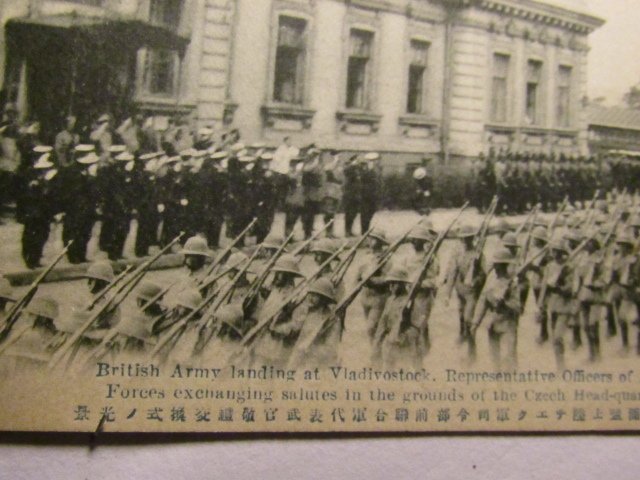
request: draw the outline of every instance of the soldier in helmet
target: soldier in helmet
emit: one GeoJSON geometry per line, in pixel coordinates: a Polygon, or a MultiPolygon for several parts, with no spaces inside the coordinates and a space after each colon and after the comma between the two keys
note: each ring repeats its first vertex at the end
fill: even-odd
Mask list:
{"type": "MultiPolygon", "coordinates": [[[[548,256],[540,253],[548,245],[548,237],[546,229],[540,225],[533,228],[531,235],[532,242],[527,261],[533,259],[529,264],[526,275],[526,286],[524,287],[527,292],[527,294],[532,291],[538,304],[541,300],[542,282],[542,276],[544,267],[548,261],[548,256]]],[[[537,339],[538,343],[545,343],[549,338],[549,334],[547,313],[545,309],[539,308],[536,317],[540,325],[540,333],[537,339]]]]}
{"type": "MultiPolygon", "coordinates": [[[[319,267],[325,263],[331,256],[335,254],[338,248],[332,240],[328,239],[321,239],[313,243],[310,249],[310,253],[313,255],[314,263],[319,267]]],[[[337,256],[332,263],[324,267],[323,271],[319,274],[320,278],[327,278],[331,280],[334,274],[336,266],[339,264],[340,259],[337,256]]],[[[335,289],[336,301],[340,301],[344,292],[344,283],[342,280],[338,285],[334,285],[335,289]]]]}
{"type": "MultiPolygon", "coordinates": [[[[384,307],[388,292],[385,276],[389,267],[388,261],[374,276],[372,276],[364,287],[361,294],[361,300],[367,324],[369,337],[373,342],[374,337],[382,311],[384,307]]],[[[360,281],[369,274],[369,269],[375,268],[382,258],[388,243],[385,232],[379,229],[374,229],[370,234],[367,240],[369,251],[358,272],[358,281],[360,281]]]]}
{"type": "Polygon", "coordinates": [[[446,296],[447,302],[455,288],[459,306],[459,343],[469,341],[471,355],[474,356],[475,348],[470,330],[473,318],[473,312],[481,289],[486,277],[484,271],[480,268],[483,262],[476,262],[475,239],[478,231],[474,226],[465,225],[459,229],[458,236],[462,244],[462,249],[453,256],[448,271],[446,279],[447,289],[446,296]]]}
{"type": "MultiPolygon", "coordinates": [[[[612,300],[612,306],[620,328],[623,353],[629,350],[629,326],[637,324],[639,316],[636,300],[636,293],[638,289],[640,281],[640,264],[637,257],[633,251],[635,244],[634,239],[629,235],[624,234],[616,239],[616,243],[619,249],[619,253],[615,259],[613,266],[612,286],[617,286],[619,292],[612,300]]],[[[640,341],[637,345],[637,353],[640,354],[640,341]]]]}
{"type": "Polygon", "coordinates": [[[556,239],[550,243],[550,261],[544,266],[542,281],[546,291],[545,300],[546,316],[551,324],[554,353],[558,370],[564,370],[565,338],[566,332],[571,329],[574,308],[572,288],[573,274],[571,267],[566,261],[569,253],[564,240],[556,239]]]}
{"type": "Polygon", "coordinates": [[[473,316],[471,332],[474,336],[482,321],[487,317],[489,324],[488,332],[490,351],[496,370],[516,368],[517,364],[516,352],[518,319],[521,314],[522,307],[517,286],[512,280],[508,272],[509,266],[515,262],[515,258],[506,250],[500,249],[494,253],[492,264],[496,275],[489,277],[483,287],[473,316]]]}
{"type": "Polygon", "coordinates": [[[324,366],[335,365],[338,360],[338,351],[341,335],[340,322],[332,320],[332,307],[337,301],[335,287],[328,278],[320,278],[311,283],[307,291],[304,305],[297,308],[294,314],[301,325],[296,342],[290,354],[288,364],[290,368],[310,368],[318,366],[324,366]]]}
{"type": "Polygon", "coordinates": [[[175,305],[176,298],[182,291],[190,289],[199,289],[201,285],[205,280],[206,270],[206,262],[212,256],[205,239],[200,236],[194,236],[187,239],[181,252],[183,256],[183,269],[180,280],[172,287],[167,295],[167,305],[171,307],[175,305]]]}
{"type": "Polygon", "coordinates": [[[408,289],[411,283],[407,270],[402,267],[392,267],[384,277],[389,293],[374,335],[372,362],[389,369],[402,367],[409,368],[418,368],[421,360],[419,353],[419,335],[417,327],[410,322],[405,322],[403,316],[403,310],[408,300],[408,289]]]}
{"type": "MultiPolygon", "coordinates": [[[[438,288],[438,278],[440,271],[440,263],[438,258],[434,255],[428,268],[413,304],[411,322],[418,332],[419,347],[421,359],[430,349],[429,321],[438,288]]],[[[430,222],[426,221],[420,224],[411,231],[407,238],[412,247],[413,251],[411,255],[405,259],[405,265],[411,276],[422,264],[431,249],[436,238],[436,233],[430,222]]]]}
{"type": "Polygon", "coordinates": [[[45,368],[51,358],[51,351],[47,350],[48,345],[57,334],[56,322],[58,318],[59,310],[58,303],[51,297],[46,296],[33,299],[26,308],[26,314],[21,319],[18,327],[13,329],[6,340],[10,346],[4,351],[4,371],[9,375],[19,373],[31,372],[45,368]]]}
{"type": "Polygon", "coordinates": [[[279,367],[285,366],[290,353],[290,349],[300,330],[279,328],[280,325],[289,323],[291,318],[290,313],[286,308],[282,311],[283,302],[290,297],[296,286],[296,279],[302,277],[296,258],[289,255],[282,255],[273,267],[274,276],[270,291],[264,302],[256,312],[257,324],[262,324],[274,315],[279,314],[269,325],[265,333],[256,340],[251,351],[251,364],[255,366],[272,365],[279,367]]]}

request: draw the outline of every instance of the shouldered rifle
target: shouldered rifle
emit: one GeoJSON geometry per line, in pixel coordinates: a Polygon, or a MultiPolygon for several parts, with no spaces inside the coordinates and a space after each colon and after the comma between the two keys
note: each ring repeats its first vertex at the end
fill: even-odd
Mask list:
{"type": "Polygon", "coordinates": [[[306,286],[319,277],[322,273],[342,252],[346,248],[346,244],[344,244],[322,263],[315,272],[297,285],[289,296],[279,304],[274,313],[252,328],[245,336],[242,341],[243,346],[248,346],[253,343],[264,329],[272,324],[280,315],[283,310],[288,307],[294,309],[304,300],[304,296],[300,297],[300,295],[306,286]]]}
{"type": "Polygon", "coordinates": [[[3,329],[0,333],[0,343],[6,339],[15,323],[19,318],[23,311],[29,304],[37,292],[39,286],[53,269],[67,253],[73,241],[71,241],[66,246],[42,272],[38,276],[31,284],[25,293],[12,307],[8,313],[5,321],[5,325],[3,329]]]}
{"type": "Polygon", "coordinates": [[[329,220],[320,230],[313,234],[310,238],[306,240],[292,252],[292,256],[297,256],[303,254],[306,250],[312,243],[314,241],[325,231],[334,223],[334,219],[329,220]]]}
{"type": "Polygon", "coordinates": [[[407,301],[402,311],[403,323],[408,325],[416,296],[434,258],[445,239],[468,205],[467,201],[460,209],[454,218],[445,229],[439,233],[420,266],[418,271],[418,275],[409,289],[407,301]]]}
{"type": "Polygon", "coordinates": [[[483,253],[490,222],[494,215],[498,204],[498,197],[494,196],[491,204],[484,218],[480,228],[475,238],[475,246],[473,255],[473,259],[470,266],[465,275],[464,283],[467,285],[471,285],[476,275],[476,271],[478,267],[483,253]]]}
{"type": "Polygon", "coordinates": [[[230,266],[200,283],[199,287],[200,293],[205,292],[211,287],[219,280],[225,276],[230,272],[244,264],[249,260],[245,259],[235,265],[230,266]]]}
{"type": "Polygon", "coordinates": [[[260,290],[265,281],[275,264],[285,251],[286,247],[293,237],[293,230],[276,252],[267,263],[262,273],[255,279],[250,288],[243,301],[243,310],[246,310],[247,306],[251,304],[260,293],[260,290]]]}
{"type": "Polygon", "coordinates": [[[52,357],[48,365],[49,369],[53,369],[72,348],[76,347],[73,353],[69,359],[69,363],[73,362],[77,348],[78,340],[106,313],[112,311],[122,303],[144,276],[149,267],[182,238],[182,233],[173,240],[156,254],[138,266],[129,276],[129,278],[116,288],[115,291],[107,301],[96,310],[90,318],[81,325],[59,349],[52,357]]]}
{"type": "Polygon", "coordinates": [[[413,226],[404,233],[395,243],[388,247],[378,262],[345,296],[334,308],[332,313],[328,316],[323,325],[318,331],[317,336],[308,344],[312,345],[316,339],[320,338],[330,329],[334,321],[342,321],[347,309],[355,299],[363,288],[391,258],[397,249],[406,239],[410,233],[420,222],[416,222],[413,226]]]}
{"type": "Polygon", "coordinates": [[[199,283],[201,284],[205,282],[208,276],[212,274],[216,268],[224,262],[231,252],[251,229],[257,223],[257,218],[254,217],[253,219],[238,236],[233,239],[232,241],[223,251],[211,264],[207,269],[205,274],[199,283]]]}
{"type": "Polygon", "coordinates": [[[590,228],[595,216],[595,205],[596,201],[600,194],[600,190],[596,189],[592,198],[589,205],[586,210],[587,214],[585,221],[585,228],[590,228]]]}
{"type": "MultiPolygon", "coordinates": [[[[533,226],[538,213],[540,206],[538,203],[532,212],[533,214],[530,224],[527,227],[527,233],[519,257],[523,262],[527,262],[527,258],[531,242],[531,237],[533,230],[533,226]]],[[[539,258],[536,255],[535,258],[539,258]]]]}
{"type": "Polygon", "coordinates": [[[550,235],[552,234],[555,227],[562,213],[567,207],[569,203],[569,197],[565,196],[562,203],[561,204],[554,216],[551,222],[548,226],[547,230],[547,234],[550,235]]]}
{"type": "Polygon", "coordinates": [[[110,291],[119,283],[130,273],[131,273],[134,267],[132,266],[127,266],[121,273],[106,286],[103,289],[103,290],[96,295],[89,304],[87,308],[88,310],[92,310],[100,301],[104,299],[109,291],[110,291]]]}
{"type": "Polygon", "coordinates": [[[361,237],[349,250],[346,255],[343,261],[336,269],[332,276],[331,280],[334,286],[339,285],[342,281],[348,270],[354,260],[357,253],[358,248],[360,248],[369,235],[373,231],[374,227],[370,227],[361,237]]]}
{"type": "Polygon", "coordinates": [[[532,208],[524,222],[519,225],[515,232],[514,232],[516,236],[519,236],[525,229],[529,229],[530,225],[534,223],[541,205],[538,203],[532,208]]]}

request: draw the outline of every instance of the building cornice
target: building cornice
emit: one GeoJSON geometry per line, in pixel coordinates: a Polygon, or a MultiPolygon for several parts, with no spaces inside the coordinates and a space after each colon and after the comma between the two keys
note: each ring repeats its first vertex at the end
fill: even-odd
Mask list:
{"type": "Polygon", "coordinates": [[[587,34],[604,25],[605,21],[598,17],[586,13],[569,10],[564,8],[543,3],[532,0],[478,0],[473,4],[478,8],[489,11],[512,17],[567,29],[578,33],[587,34]]]}

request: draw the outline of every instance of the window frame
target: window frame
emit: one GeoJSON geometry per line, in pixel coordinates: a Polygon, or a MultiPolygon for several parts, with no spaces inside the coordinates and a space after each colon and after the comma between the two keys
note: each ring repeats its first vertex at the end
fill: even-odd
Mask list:
{"type": "MultiPolygon", "coordinates": [[[[306,16],[287,12],[278,12],[276,16],[275,29],[273,42],[272,63],[273,67],[270,75],[269,92],[268,98],[275,104],[301,107],[308,104],[308,80],[310,77],[309,73],[310,43],[310,21],[306,16]],[[278,74],[278,54],[281,47],[280,42],[280,23],[283,18],[286,18],[304,23],[303,36],[304,46],[298,54],[297,69],[301,70],[300,77],[296,79],[295,86],[296,93],[293,101],[288,101],[276,98],[276,85],[278,74]]],[[[283,47],[286,48],[294,48],[292,47],[283,47]]]]}
{"type": "Polygon", "coordinates": [[[575,69],[573,65],[562,63],[557,66],[556,95],[556,111],[557,127],[562,128],[571,128],[574,122],[573,119],[573,91],[574,76],[575,69]],[[562,73],[563,69],[569,72],[567,85],[561,85],[562,73]],[[562,102],[562,89],[566,89],[566,96],[564,110],[564,115],[566,119],[563,119],[562,111],[563,107],[562,102]]]}
{"type": "Polygon", "coordinates": [[[524,99],[524,114],[523,119],[526,126],[536,127],[540,127],[544,125],[545,121],[544,95],[545,81],[545,62],[541,59],[531,57],[526,59],[525,66],[524,99]],[[533,107],[533,118],[531,118],[530,111],[529,90],[531,85],[535,85],[535,97],[533,107]],[[537,81],[534,82],[530,74],[531,72],[530,67],[535,64],[538,67],[537,72],[537,81]]]}
{"type": "Polygon", "coordinates": [[[412,37],[409,40],[409,57],[407,67],[407,83],[404,108],[406,114],[413,115],[418,115],[425,116],[429,114],[428,102],[429,80],[431,51],[432,47],[432,42],[424,38],[412,37]],[[410,110],[412,71],[414,67],[421,69],[421,77],[419,93],[418,108],[414,111],[410,110]],[[414,52],[413,45],[418,43],[425,46],[425,56],[423,64],[414,63],[414,52]]]}
{"type": "Polygon", "coordinates": [[[500,124],[505,124],[509,122],[511,118],[511,111],[509,103],[509,99],[511,91],[511,81],[513,73],[513,53],[505,51],[493,51],[491,55],[490,81],[489,84],[490,91],[489,100],[489,118],[490,122],[500,124]],[[502,109],[498,109],[496,105],[496,80],[502,80],[504,84],[504,93],[502,103],[502,109]],[[497,61],[498,57],[507,58],[505,76],[498,77],[497,61]],[[498,110],[504,111],[503,115],[498,116],[498,110]]]}
{"type": "Polygon", "coordinates": [[[179,77],[181,73],[181,59],[178,51],[170,49],[156,49],[147,47],[141,49],[139,53],[139,79],[137,97],[164,99],[174,99],[178,98],[180,85],[179,77]],[[172,84],[170,92],[152,91],[151,86],[151,65],[153,53],[158,51],[171,52],[173,57],[172,62],[173,66],[172,77],[172,84]]]}
{"type": "Polygon", "coordinates": [[[344,96],[342,104],[344,108],[348,110],[365,111],[373,111],[374,107],[375,99],[373,86],[375,81],[376,74],[375,70],[376,64],[376,43],[377,31],[369,26],[357,24],[352,24],[347,27],[345,70],[343,89],[344,96]],[[349,99],[350,67],[352,59],[361,59],[366,58],[363,84],[362,101],[360,105],[350,105],[349,99]],[[364,56],[352,55],[353,37],[353,32],[359,32],[369,36],[369,49],[368,56],[364,56]]]}

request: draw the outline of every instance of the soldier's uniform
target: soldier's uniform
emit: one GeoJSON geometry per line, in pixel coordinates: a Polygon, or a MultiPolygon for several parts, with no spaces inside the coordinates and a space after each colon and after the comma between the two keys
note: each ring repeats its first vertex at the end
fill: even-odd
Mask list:
{"type": "Polygon", "coordinates": [[[98,200],[96,185],[97,166],[98,158],[93,150],[93,146],[79,145],[75,148],[76,160],[74,164],[59,170],[60,181],[61,201],[65,213],[63,221],[63,241],[66,245],[70,240],[74,242],[69,249],[68,258],[71,263],[77,263],[86,262],[86,249],[92,233],[92,229],[96,219],[96,208],[98,200]]]}
{"type": "Polygon", "coordinates": [[[273,155],[269,153],[262,154],[253,170],[253,182],[252,195],[253,215],[257,220],[254,229],[257,243],[261,243],[269,233],[275,217],[276,203],[277,199],[274,182],[273,172],[265,168],[262,163],[271,161],[273,155]]]}
{"type": "Polygon", "coordinates": [[[254,184],[252,171],[255,166],[255,158],[246,154],[246,152],[240,151],[237,155],[229,159],[229,194],[228,201],[229,207],[228,212],[229,216],[228,227],[229,237],[233,238],[237,237],[252,220],[254,211],[254,207],[249,200],[253,197],[253,190],[254,184]]]}
{"type": "Polygon", "coordinates": [[[359,207],[361,232],[363,233],[369,230],[370,224],[373,217],[377,210],[382,197],[382,177],[377,164],[380,157],[376,152],[371,152],[365,155],[366,166],[361,170],[361,179],[362,185],[360,203],[359,207]]]}
{"type": "MultiPolygon", "coordinates": [[[[380,317],[386,301],[388,293],[388,289],[385,280],[385,276],[389,268],[389,261],[377,271],[379,272],[372,276],[362,290],[361,297],[361,301],[367,323],[369,338],[373,341],[380,317]]],[[[371,268],[376,268],[384,253],[384,247],[388,242],[383,231],[377,230],[373,230],[369,236],[370,241],[373,242],[372,250],[367,256],[361,265],[359,269],[357,278],[359,282],[367,276],[371,268]]]]}
{"type": "Polygon", "coordinates": [[[57,333],[56,323],[59,312],[58,304],[52,297],[38,297],[33,299],[27,307],[25,313],[16,323],[5,341],[10,344],[4,353],[4,358],[0,360],[0,369],[5,375],[10,376],[16,374],[32,373],[44,370],[51,358],[52,353],[48,346],[55,337],[57,333]]]}
{"type": "MultiPolygon", "coordinates": [[[[478,260],[472,241],[478,232],[474,227],[464,225],[458,233],[458,237],[464,242],[464,247],[453,256],[446,279],[448,291],[447,298],[449,298],[454,288],[456,292],[459,306],[459,341],[473,341],[470,334],[471,322],[473,318],[473,314],[478,297],[486,276],[482,268],[482,259],[478,260]]],[[[474,350],[473,343],[470,343],[472,355],[474,350]]]]}
{"type": "Polygon", "coordinates": [[[372,363],[388,369],[401,368],[419,368],[421,358],[419,344],[419,334],[416,326],[411,323],[405,324],[403,316],[403,310],[408,300],[408,289],[410,282],[406,269],[399,267],[394,267],[385,275],[384,280],[390,290],[390,294],[387,299],[374,335],[372,363]]]}
{"type": "MultiPolygon", "coordinates": [[[[325,178],[323,184],[324,187],[322,205],[323,217],[325,224],[334,219],[342,202],[344,178],[344,170],[338,153],[335,153],[332,161],[324,166],[325,178]]],[[[335,224],[332,224],[327,236],[335,237],[335,224]]]]}
{"type": "Polygon", "coordinates": [[[284,205],[285,221],[285,234],[289,235],[293,230],[298,219],[301,219],[304,211],[304,187],[302,184],[302,171],[303,165],[300,159],[292,159],[290,165],[290,171],[287,180],[288,182],[284,205]]]}
{"type": "Polygon", "coordinates": [[[491,357],[497,370],[515,368],[517,364],[516,352],[518,319],[521,313],[521,306],[519,292],[516,285],[509,276],[507,267],[516,260],[508,251],[500,249],[494,254],[493,264],[497,274],[490,277],[484,285],[480,294],[472,321],[472,332],[476,331],[484,318],[488,319],[489,325],[488,332],[491,357]]]}
{"type": "Polygon", "coordinates": [[[205,239],[199,236],[195,236],[187,239],[180,253],[184,256],[183,270],[178,275],[178,279],[166,295],[165,303],[169,308],[173,308],[181,294],[186,291],[195,290],[199,290],[203,282],[206,281],[207,268],[205,261],[212,256],[205,239]]]}
{"type": "Polygon", "coordinates": [[[49,236],[51,223],[54,216],[60,211],[59,198],[59,182],[58,171],[53,168],[54,164],[49,161],[50,153],[44,153],[34,165],[25,190],[22,195],[25,203],[21,217],[24,227],[22,235],[22,257],[27,267],[31,269],[39,267],[44,247],[49,236]]]}
{"type": "Polygon", "coordinates": [[[338,361],[338,351],[341,335],[340,322],[332,318],[332,304],[337,301],[334,287],[328,279],[320,278],[311,284],[307,291],[307,296],[313,293],[322,299],[312,306],[308,304],[298,309],[294,313],[301,322],[297,340],[291,352],[288,364],[290,368],[297,369],[336,365],[338,361]]]}
{"type": "Polygon", "coordinates": [[[209,161],[205,165],[201,174],[206,177],[205,184],[207,187],[205,192],[206,198],[203,222],[204,233],[211,248],[217,248],[219,244],[221,232],[224,221],[228,182],[226,170],[223,167],[223,161],[228,158],[228,153],[224,151],[212,153],[209,161]]]}
{"type": "Polygon", "coordinates": [[[145,154],[140,157],[140,162],[137,162],[133,174],[133,192],[135,192],[133,200],[137,213],[138,227],[135,244],[135,252],[136,256],[140,257],[148,255],[150,246],[158,244],[158,229],[160,221],[160,215],[158,211],[158,206],[159,202],[158,193],[157,172],[160,167],[159,163],[161,160],[158,154],[145,154]]]}
{"type": "Polygon", "coordinates": [[[415,169],[412,175],[414,180],[414,190],[412,198],[412,208],[421,215],[426,215],[430,214],[432,182],[428,176],[426,168],[420,167],[415,169]]]}
{"type": "Polygon", "coordinates": [[[360,207],[361,192],[363,187],[362,178],[362,167],[358,161],[357,156],[353,156],[344,168],[345,182],[343,200],[343,205],[345,216],[345,236],[354,236],[352,227],[360,207]]]}
{"type": "MultiPolygon", "coordinates": [[[[432,259],[421,283],[413,303],[411,318],[411,324],[417,329],[420,355],[422,357],[427,353],[430,347],[429,321],[438,289],[438,277],[440,273],[440,263],[436,254],[432,259]]],[[[427,225],[419,225],[409,234],[408,238],[414,245],[414,253],[405,259],[405,266],[413,283],[417,279],[412,276],[418,275],[417,269],[423,262],[435,238],[435,232],[427,225]],[[416,250],[417,246],[421,246],[421,250],[416,250]]]]}
{"type": "MultiPolygon", "coordinates": [[[[640,263],[637,256],[633,253],[634,239],[627,235],[623,235],[615,240],[622,250],[615,260],[613,265],[612,286],[617,290],[611,299],[616,318],[619,323],[623,349],[628,349],[629,345],[629,325],[637,325],[639,317],[637,304],[638,296],[638,288],[640,285],[640,263]]],[[[640,354],[640,340],[637,345],[637,353],[640,354]]]]}
{"type": "MultiPolygon", "coordinates": [[[[264,365],[272,365],[276,367],[284,367],[289,357],[291,348],[299,333],[299,322],[291,323],[291,313],[286,307],[269,325],[259,338],[255,342],[251,351],[251,365],[258,367],[264,365]],[[286,328],[281,326],[289,324],[286,328]]],[[[293,256],[282,256],[276,263],[273,269],[274,273],[282,275],[282,280],[279,284],[274,281],[267,297],[261,307],[255,312],[258,325],[275,315],[283,307],[283,303],[293,292],[295,288],[294,280],[301,275],[297,262],[293,256]]]]}
{"type": "MultiPolygon", "coordinates": [[[[112,162],[99,170],[97,180],[97,187],[100,195],[99,206],[102,213],[102,226],[99,242],[100,248],[106,252],[110,260],[115,261],[122,257],[124,245],[129,229],[134,198],[139,193],[133,191],[134,185],[133,178],[134,158],[133,154],[123,151],[111,151],[115,156],[112,162]]],[[[118,146],[112,146],[113,149],[118,146]]]]}
{"type": "Polygon", "coordinates": [[[323,189],[324,173],[320,159],[320,153],[311,149],[307,154],[308,156],[303,168],[302,179],[302,183],[304,190],[304,203],[302,219],[304,233],[306,238],[310,238],[313,232],[315,216],[320,212],[321,203],[323,199],[323,189]]]}
{"type": "Polygon", "coordinates": [[[565,262],[568,251],[563,241],[558,239],[551,242],[551,259],[544,267],[542,280],[546,293],[546,303],[547,316],[551,324],[554,352],[558,370],[564,370],[565,335],[572,327],[572,322],[575,311],[575,304],[572,293],[573,273],[570,266],[565,262]]]}

